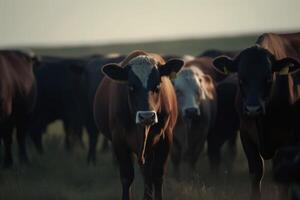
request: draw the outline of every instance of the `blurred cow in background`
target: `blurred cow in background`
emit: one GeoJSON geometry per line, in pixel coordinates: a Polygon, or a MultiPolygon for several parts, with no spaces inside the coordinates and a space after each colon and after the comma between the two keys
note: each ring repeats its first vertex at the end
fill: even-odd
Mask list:
{"type": "Polygon", "coordinates": [[[35,74],[37,81],[37,87],[38,93],[37,100],[37,104],[34,111],[31,126],[31,135],[35,145],[40,153],[44,151],[42,143],[42,135],[46,130],[47,126],[55,120],[62,120],[66,136],[65,137],[65,146],[67,150],[71,150],[74,145],[74,142],[83,146],[82,138],[83,128],[87,129],[89,139],[88,162],[96,163],[96,148],[98,137],[98,132],[93,117],[93,101],[96,91],[96,89],[104,75],[99,75],[102,66],[111,62],[119,62],[125,57],[120,55],[108,56],[99,54],[91,56],[78,58],[68,58],[60,57],[42,56],[39,65],[35,67],[35,74]]]}
{"type": "Polygon", "coordinates": [[[195,57],[206,57],[215,58],[221,56],[227,56],[233,58],[237,55],[238,55],[240,51],[231,51],[225,50],[227,51],[223,50],[212,49],[208,50],[207,50],[200,54],[195,57]]]}
{"type": "Polygon", "coordinates": [[[35,102],[36,92],[36,86],[33,71],[33,65],[36,59],[32,55],[20,51],[6,50],[1,50],[0,53],[0,115],[0,137],[3,141],[5,150],[4,155],[4,161],[3,163],[4,167],[9,167],[13,164],[12,151],[12,147],[13,129],[16,128],[16,133],[19,150],[19,154],[20,162],[28,162],[28,159],[26,149],[26,136],[28,132],[28,126],[35,102]]]}
{"type": "MultiPolygon", "coordinates": [[[[229,164],[231,165],[236,155],[236,143],[238,134],[239,126],[239,120],[238,115],[235,108],[235,100],[237,92],[238,86],[238,80],[236,74],[227,74],[217,69],[214,70],[216,85],[217,101],[218,109],[217,113],[216,122],[214,126],[214,130],[209,135],[207,141],[208,154],[210,161],[210,167],[214,172],[218,172],[220,167],[221,159],[221,149],[226,141],[228,146],[230,155],[229,156],[230,159],[229,164]]],[[[220,56],[227,56],[233,58],[238,55],[239,51],[226,51],[214,49],[204,51],[204,52],[197,57],[204,59],[205,58],[211,62],[213,58],[220,56]]]]}
{"type": "Polygon", "coordinates": [[[289,192],[289,198],[294,200],[295,199],[300,199],[300,172],[299,174],[300,166],[300,146],[290,146],[279,149],[275,155],[272,162],[273,166],[273,173],[274,179],[286,185],[290,191],[289,192]]]}
{"type": "Polygon", "coordinates": [[[209,133],[212,131],[215,120],[217,109],[217,103],[215,87],[215,83],[212,77],[212,73],[209,73],[210,69],[207,69],[208,65],[203,65],[203,60],[198,59],[186,62],[184,67],[173,81],[176,92],[179,114],[175,128],[172,158],[175,169],[175,173],[179,175],[179,167],[182,157],[187,160],[191,168],[194,169],[200,153],[204,147],[205,142],[209,133]]]}
{"type": "MultiPolygon", "coordinates": [[[[85,68],[87,77],[87,85],[88,83],[87,93],[88,101],[86,105],[87,107],[87,115],[85,123],[85,126],[88,132],[89,136],[89,151],[87,160],[89,164],[91,162],[95,164],[96,160],[96,149],[98,138],[99,132],[96,126],[93,114],[94,99],[96,92],[97,89],[101,81],[104,77],[104,75],[101,70],[103,66],[109,63],[118,63],[122,61],[125,57],[124,55],[114,54],[109,54],[102,57],[96,57],[90,60],[86,66],[85,68]]],[[[108,149],[108,140],[105,138],[103,138],[102,149],[102,151],[107,151],[108,149]]]]}
{"type": "Polygon", "coordinates": [[[65,146],[69,151],[72,146],[71,142],[77,141],[82,144],[81,136],[84,118],[86,115],[86,110],[82,108],[86,103],[87,98],[84,92],[87,87],[87,82],[86,77],[81,74],[84,72],[85,61],[81,59],[54,57],[45,57],[41,56],[39,65],[35,66],[34,71],[37,83],[37,98],[36,105],[34,110],[30,128],[31,136],[38,151],[42,153],[44,151],[42,143],[42,134],[46,131],[47,125],[56,120],[62,120],[66,136],[65,137],[65,146]]]}

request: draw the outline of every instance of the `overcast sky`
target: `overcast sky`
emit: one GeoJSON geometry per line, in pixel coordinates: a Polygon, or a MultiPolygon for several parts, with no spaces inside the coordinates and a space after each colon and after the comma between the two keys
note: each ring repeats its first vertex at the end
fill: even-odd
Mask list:
{"type": "Polygon", "coordinates": [[[167,39],[191,37],[208,37],[227,35],[243,34],[251,32],[283,31],[288,30],[300,30],[300,0],[105,0],[0,0],[0,47],[24,45],[60,45],[83,44],[100,44],[114,42],[121,42],[145,40],[167,39]]]}

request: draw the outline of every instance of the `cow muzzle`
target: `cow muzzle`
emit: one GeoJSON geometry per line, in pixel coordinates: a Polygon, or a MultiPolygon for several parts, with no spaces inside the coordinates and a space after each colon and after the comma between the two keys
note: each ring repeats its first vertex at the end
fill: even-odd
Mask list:
{"type": "Polygon", "coordinates": [[[244,114],[249,117],[256,117],[261,115],[264,114],[264,110],[262,106],[261,105],[255,106],[251,106],[245,105],[244,108],[244,114]]]}
{"type": "Polygon", "coordinates": [[[136,124],[139,124],[147,126],[152,125],[158,122],[158,120],[157,113],[154,111],[138,111],[136,114],[136,124]]]}

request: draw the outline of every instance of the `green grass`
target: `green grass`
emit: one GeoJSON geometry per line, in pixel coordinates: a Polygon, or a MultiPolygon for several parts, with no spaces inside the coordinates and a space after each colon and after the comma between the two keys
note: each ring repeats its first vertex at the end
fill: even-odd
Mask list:
{"type": "MultiPolygon", "coordinates": [[[[0,200],[107,200],[120,199],[121,193],[121,187],[118,169],[115,165],[112,157],[110,153],[103,154],[98,151],[97,154],[98,159],[97,166],[87,166],[86,161],[87,149],[76,148],[73,153],[68,153],[64,150],[63,141],[63,130],[60,122],[56,122],[49,127],[44,139],[46,154],[42,156],[37,154],[34,148],[29,144],[30,159],[31,161],[29,166],[20,165],[17,161],[16,156],[16,144],[14,144],[15,164],[12,170],[0,170],[0,200]]],[[[243,200],[248,199],[249,195],[250,182],[246,160],[239,142],[238,149],[238,154],[236,160],[231,164],[229,155],[224,151],[224,163],[219,175],[211,174],[209,168],[207,157],[203,152],[198,162],[196,172],[193,174],[188,173],[189,169],[184,165],[182,169],[183,173],[181,181],[176,180],[172,175],[172,167],[170,161],[165,182],[165,193],[166,199],[179,200],[192,200],[196,199],[219,200],[243,200]]],[[[92,46],[49,48],[32,48],[39,54],[70,56],[79,56],[97,53],[108,53],[112,52],[127,53],[136,49],[142,49],[153,52],[175,54],[187,54],[196,55],[207,49],[215,48],[225,50],[235,50],[244,48],[255,43],[256,35],[231,38],[195,39],[175,41],[111,45],[99,46],[92,46]]],[[[263,185],[263,199],[269,200],[274,200],[279,199],[278,194],[278,187],[271,181],[269,163],[266,164],[267,172],[264,178],[263,185]]],[[[133,187],[133,193],[134,199],[141,199],[143,192],[143,182],[137,165],[135,169],[136,178],[133,187]]],[[[85,143],[87,139],[85,136],[85,143]]]]}

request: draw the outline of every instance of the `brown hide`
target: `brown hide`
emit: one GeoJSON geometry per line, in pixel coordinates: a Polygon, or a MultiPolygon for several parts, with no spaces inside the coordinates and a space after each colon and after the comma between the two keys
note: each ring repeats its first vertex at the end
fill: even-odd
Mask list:
{"type": "MultiPolygon", "coordinates": [[[[131,124],[134,119],[127,119],[131,116],[129,115],[130,109],[128,106],[128,93],[126,84],[119,83],[108,78],[109,77],[105,77],[102,81],[97,90],[94,103],[95,103],[95,119],[99,129],[109,138],[112,138],[113,129],[125,129],[124,132],[128,132],[133,127],[126,127],[135,125],[131,124]],[[125,124],[128,122],[130,124],[125,124]]],[[[160,128],[163,130],[170,129],[171,131],[176,122],[177,114],[177,105],[175,93],[172,85],[168,77],[162,77],[161,90],[159,94],[160,107],[159,112],[161,113],[168,114],[165,121],[166,123],[160,128]]],[[[158,55],[144,52],[145,51],[134,51],[124,59],[121,63],[122,67],[126,66],[131,59],[140,55],[147,55],[151,57],[158,63],[158,67],[166,62],[158,55]]],[[[137,149],[134,146],[133,149],[137,149]]]]}
{"type": "Polygon", "coordinates": [[[29,95],[32,89],[34,82],[34,76],[32,70],[32,62],[24,53],[24,56],[21,52],[9,51],[0,51],[0,72],[1,76],[0,83],[0,97],[2,101],[1,109],[1,113],[2,117],[7,117],[11,115],[13,110],[13,102],[17,96],[17,95],[21,95],[25,96],[29,95]]]}

